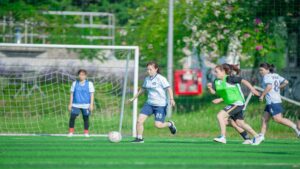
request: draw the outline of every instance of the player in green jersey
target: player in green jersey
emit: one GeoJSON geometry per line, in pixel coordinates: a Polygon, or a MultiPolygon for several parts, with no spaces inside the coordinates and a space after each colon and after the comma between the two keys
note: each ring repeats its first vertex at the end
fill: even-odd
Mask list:
{"type": "Polygon", "coordinates": [[[213,104],[217,104],[223,101],[228,105],[218,113],[217,117],[221,131],[221,135],[217,138],[214,139],[214,141],[226,144],[226,123],[228,122],[228,118],[230,118],[241,128],[248,132],[255,137],[259,136],[252,128],[251,126],[247,124],[244,120],[243,113],[245,105],[245,101],[243,93],[242,93],[240,85],[241,83],[250,89],[251,92],[259,97],[259,92],[246,80],[238,76],[230,75],[230,70],[227,66],[223,65],[219,65],[215,67],[214,72],[217,79],[215,80],[213,84],[209,83],[208,86],[209,92],[213,94],[217,94],[220,98],[213,100],[213,104]]]}

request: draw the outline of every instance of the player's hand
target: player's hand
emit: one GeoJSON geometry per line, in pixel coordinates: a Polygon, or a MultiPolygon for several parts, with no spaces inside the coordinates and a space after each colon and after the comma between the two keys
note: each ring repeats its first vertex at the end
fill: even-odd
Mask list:
{"type": "Polygon", "coordinates": [[[69,104],[68,106],[68,110],[71,111],[72,109],[72,104],[69,104]]]}
{"type": "Polygon", "coordinates": [[[251,91],[254,95],[259,96],[260,96],[260,92],[256,91],[258,90],[253,90],[251,91]]]}
{"type": "Polygon", "coordinates": [[[172,107],[173,105],[173,108],[176,104],[173,98],[172,100],[171,98],[170,103],[172,107]]]}
{"type": "Polygon", "coordinates": [[[127,104],[128,104],[132,103],[135,99],[136,98],[131,98],[127,100],[127,104]]]}
{"type": "Polygon", "coordinates": [[[208,88],[212,88],[213,84],[212,86],[212,83],[208,83],[207,86],[208,88]]]}
{"type": "Polygon", "coordinates": [[[216,98],[218,99],[214,99],[212,102],[215,104],[221,103],[222,101],[222,99],[220,98],[216,98]]]}
{"type": "Polygon", "coordinates": [[[259,99],[262,103],[264,99],[264,96],[260,96],[259,99]]]}
{"type": "Polygon", "coordinates": [[[90,105],[89,110],[92,112],[94,109],[94,105],[90,105]]]}

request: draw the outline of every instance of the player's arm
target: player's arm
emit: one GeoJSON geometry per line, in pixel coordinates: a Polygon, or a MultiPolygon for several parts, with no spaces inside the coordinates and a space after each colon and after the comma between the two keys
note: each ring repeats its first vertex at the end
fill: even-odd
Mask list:
{"type": "Polygon", "coordinates": [[[289,81],[288,80],[284,80],[280,85],[280,89],[282,89],[286,87],[289,83],[289,81]]]}
{"type": "Polygon", "coordinates": [[[215,99],[212,101],[214,104],[218,104],[222,102],[223,102],[223,98],[219,98],[215,99]]]}
{"type": "Polygon", "coordinates": [[[216,95],[216,91],[214,90],[213,85],[212,83],[208,83],[207,86],[210,93],[214,95],[215,93],[216,95]]]}
{"type": "Polygon", "coordinates": [[[91,97],[90,95],[90,101],[91,99],[89,110],[92,112],[94,108],[94,92],[92,92],[90,93],[91,97]]]}
{"type": "Polygon", "coordinates": [[[140,96],[143,92],[144,94],[144,90],[145,89],[141,88],[137,91],[139,92],[130,99],[129,98],[129,102],[131,102],[135,100],[135,99],[139,97],[139,94],[140,96]]]}
{"type": "Polygon", "coordinates": [[[249,83],[251,82],[246,81],[248,80],[243,79],[242,78],[241,83],[247,87],[254,95],[259,96],[260,96],[260,93],[249,83]]]}
{"type": "Polygon", "coordinates": [[[72,108],[73,96],[73,92],[70,93],[70,98],[68,108],[68,109],[70,112],[72,108]]]}
{"type": "Polygon", "coordinates": [[[173,106],[175,106],[176,102],[175,104],[173,93],[173,89],[172,91],[171,87],[168,87],[167,89],[169,96],[170,100],[170,104],[173,106]]]}
{"type": "Polygon", "coordinates": [[[265,89],[262,93],[259,99],[261,100],[259,101],[263,101],[264,98],[267,93],[271,91],[272,87],[272,84],[268,84],[265,89]]]}

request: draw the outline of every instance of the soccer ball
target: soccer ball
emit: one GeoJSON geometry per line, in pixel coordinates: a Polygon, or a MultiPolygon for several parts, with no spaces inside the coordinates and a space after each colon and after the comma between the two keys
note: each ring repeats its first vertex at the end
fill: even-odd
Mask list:
{"type": "Polygon", "coordinates": [[[116,143],[120,142],[122,138],[121,133],[120,133],[116,131],[112,131],[110,132],[109,132],[108,136],[108,140],[111,142],[116,143]]]}

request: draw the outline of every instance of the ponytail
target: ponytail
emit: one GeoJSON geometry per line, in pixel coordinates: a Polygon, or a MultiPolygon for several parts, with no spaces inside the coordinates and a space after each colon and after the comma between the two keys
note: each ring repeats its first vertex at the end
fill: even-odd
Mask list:
{"type": "Polygon", "coordinates": [[[261,63],[259,67],[263,68],[270,71],[270,73],[274,73],[275,71],[275,65],[274,64],[270,64],[265,62],[266,63],[261,63]]]}

